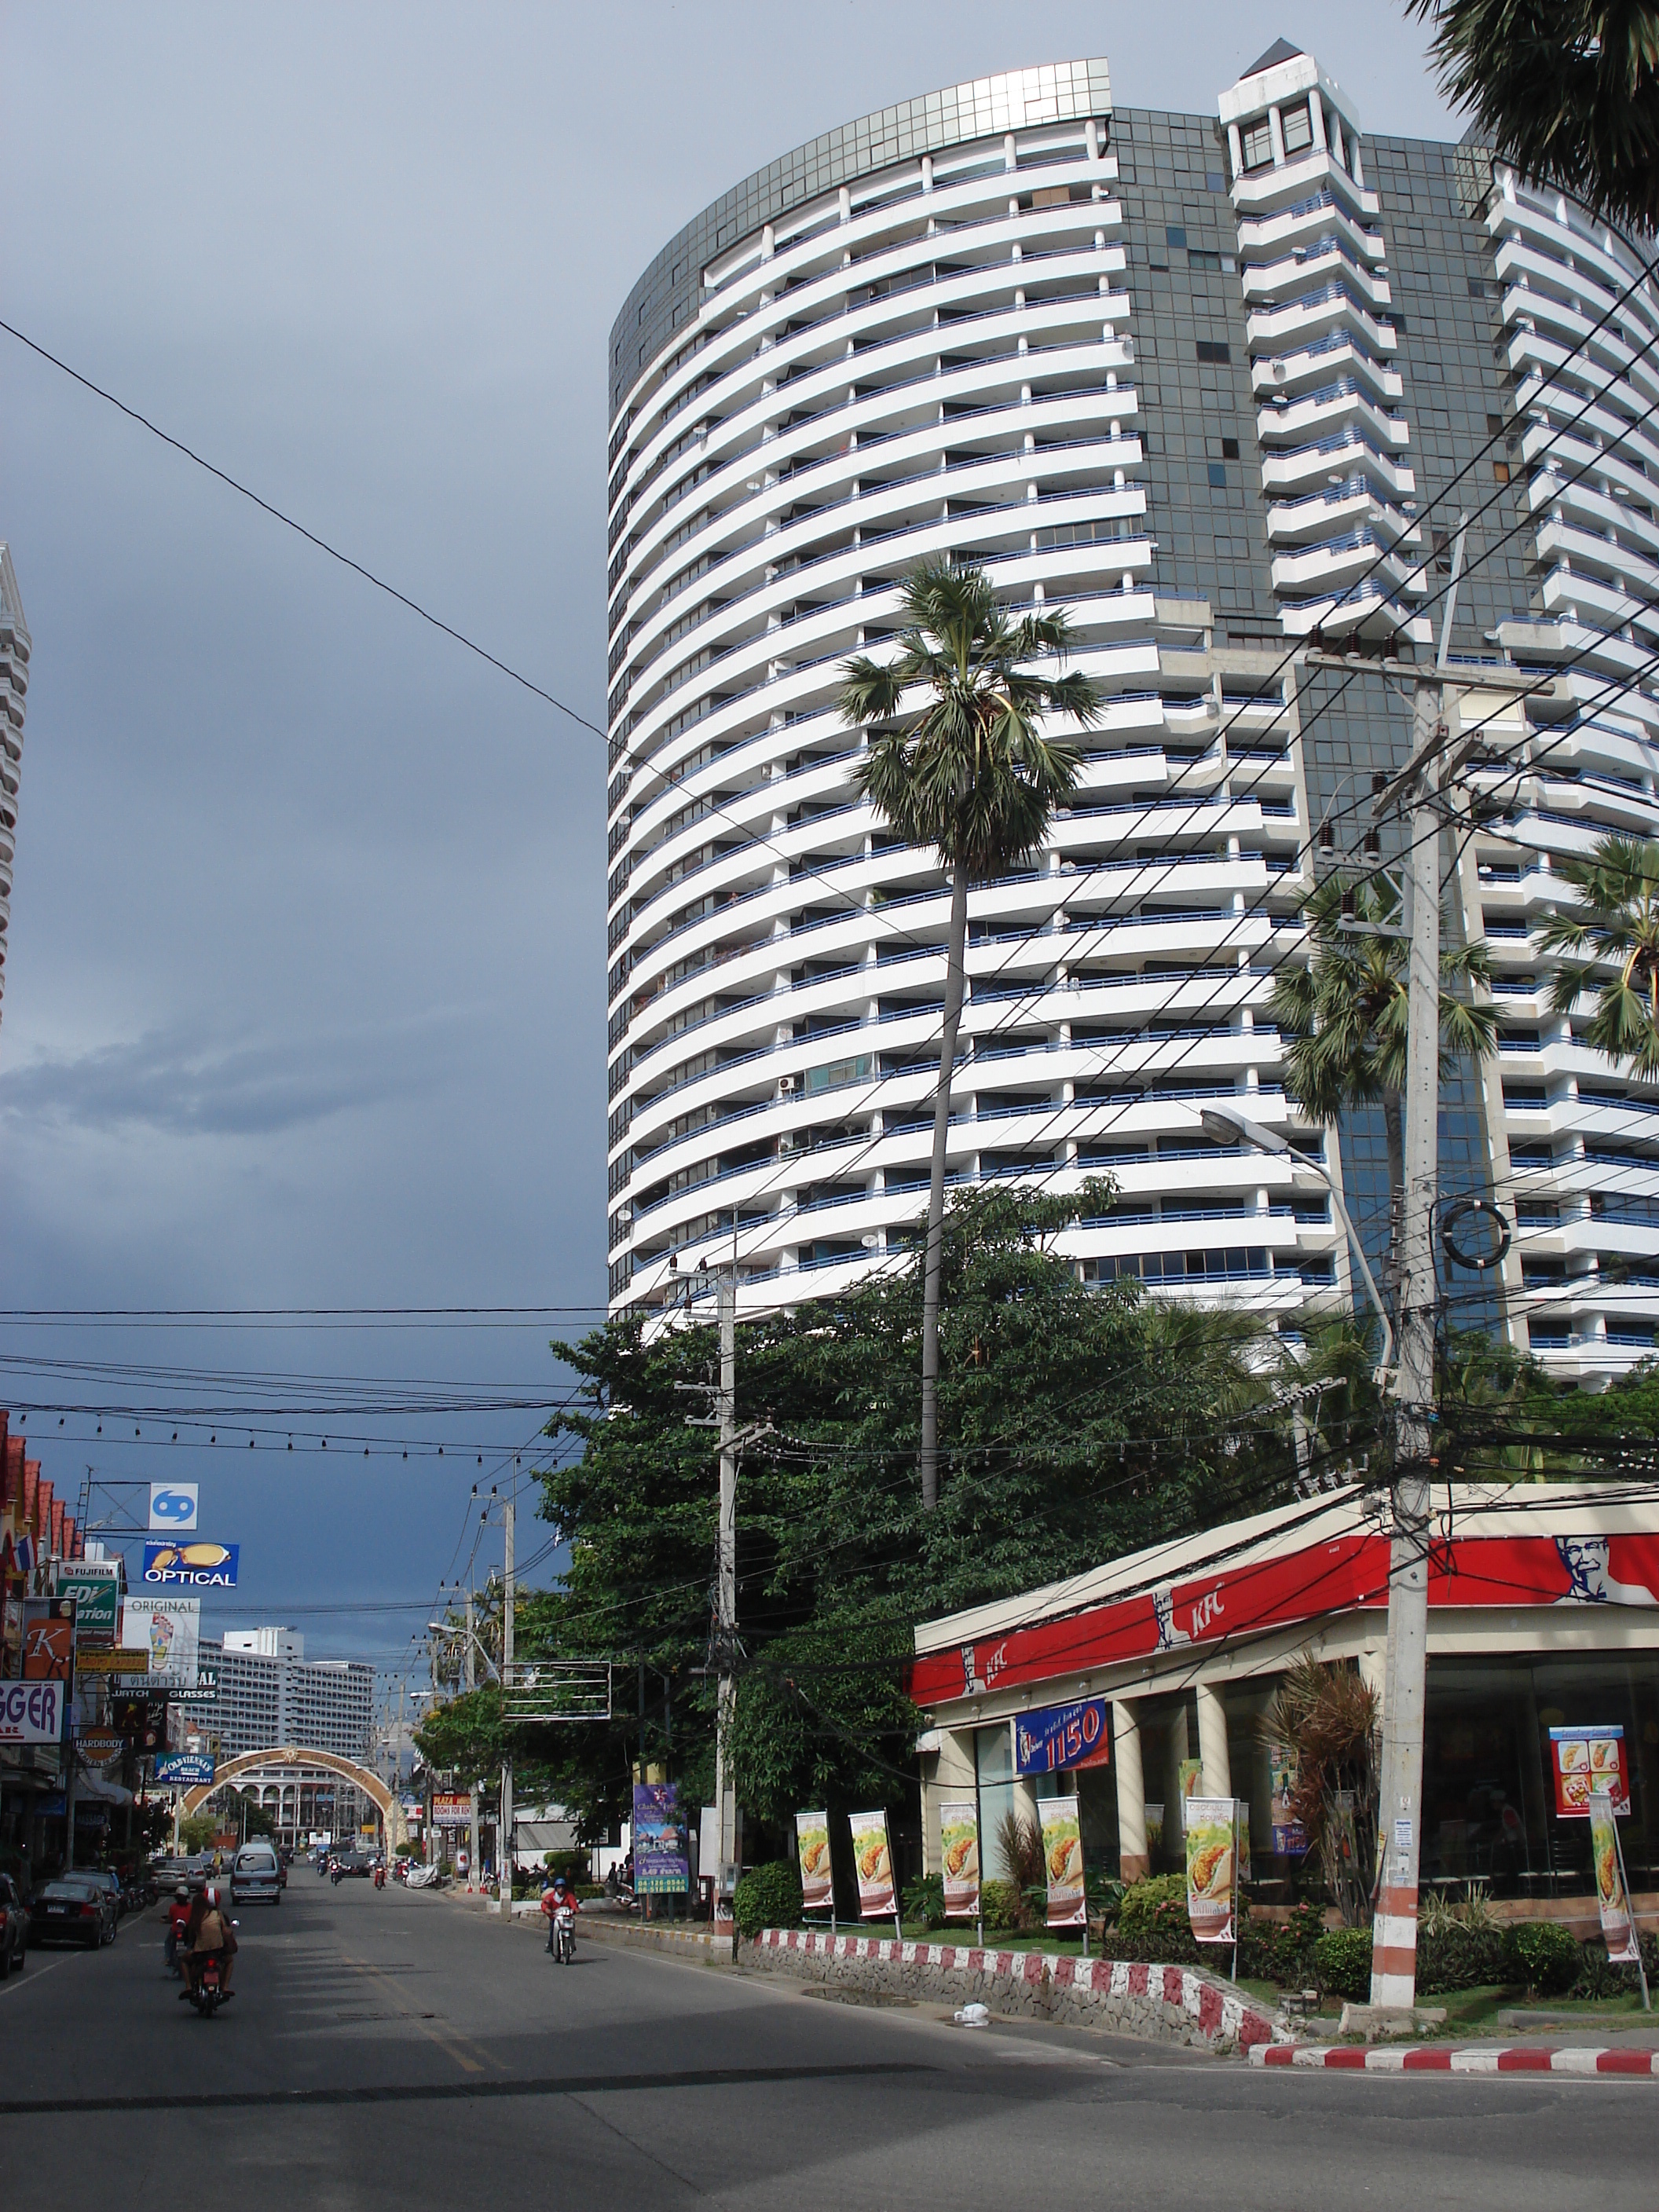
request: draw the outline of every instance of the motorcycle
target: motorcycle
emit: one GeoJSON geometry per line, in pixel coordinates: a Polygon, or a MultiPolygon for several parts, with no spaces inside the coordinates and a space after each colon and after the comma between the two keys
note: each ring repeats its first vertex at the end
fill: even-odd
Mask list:
{"type": "Polygon", "coordinates": [[[191,2002],[200,2016],[210,2020],[225,1999],[221,1960],[216,1954],[209,1954],[204,1960],[191,1996],[191,2002]]]}
{"type": "Polygon", "coordinates": [[[567,1965],[574,1961],[574,1913],[568,1905],[557,1907],[553,1915],[552,1941],[550,1948],[557,1963],[567,1965]]]}
{"type": "Polygon", "coordinates": [[[377,1890],[385,1888],[386,1878],[385,1866],[377,1864],[374,1870],[373,1878],[374,1886],[377,1890]]]}

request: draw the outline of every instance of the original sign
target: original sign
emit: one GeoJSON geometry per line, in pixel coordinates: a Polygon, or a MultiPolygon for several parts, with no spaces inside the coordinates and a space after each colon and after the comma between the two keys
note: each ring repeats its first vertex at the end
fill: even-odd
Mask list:
{"type": "Polygon", "coordinates": [[[148,1673],[151,1681],[183,1688],[193,1686],[197,1677],[201,1600],[194,1595],[130,1595],[123,1607],[121,1639],[124,1649],[145,1650],[149,1656],[148,1673]]]}

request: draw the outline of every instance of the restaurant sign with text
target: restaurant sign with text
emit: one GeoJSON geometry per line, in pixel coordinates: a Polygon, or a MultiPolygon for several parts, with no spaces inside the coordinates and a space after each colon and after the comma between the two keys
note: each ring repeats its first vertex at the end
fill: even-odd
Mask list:
{"type": "Polygon", "coordinates": [[[1100,1697],[1021,1713],[1014,1720],[1016,1767],[1020,1775],[1054,1771],[1072,1771],[1109,1763],[1110,1731],[1108,1700],[1100,1697]]]}

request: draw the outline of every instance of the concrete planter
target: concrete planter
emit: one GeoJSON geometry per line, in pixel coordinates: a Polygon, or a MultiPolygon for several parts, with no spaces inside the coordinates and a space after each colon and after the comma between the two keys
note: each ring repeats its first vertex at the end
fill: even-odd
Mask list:
{"type": "Polygon", "coordinates": [[[1257,2005],[1203,1970],[1073,1957],[795,1930],[769,1929],[739,1948],[742,1966],[830,1985],[957,2005],[979,2001],[998,2015],[1048,2019],[1233,2054],[1284,2039],[1286,2032],[1257,2005]]]}

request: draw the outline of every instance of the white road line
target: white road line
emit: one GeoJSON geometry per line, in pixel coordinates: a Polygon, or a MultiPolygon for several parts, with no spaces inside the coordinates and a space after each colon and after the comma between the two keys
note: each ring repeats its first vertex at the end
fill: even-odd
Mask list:
{"type": "Polygon", "coordinates": [[[69,1962],[75,1954],[65,1952],[61,1957],[32,1972],[23,1969],[14,1969],[14,1977],[0,1985],[0,1997],[15,1993],[24,1988],[33,1986],[47,1973],[69,1962]]]}

